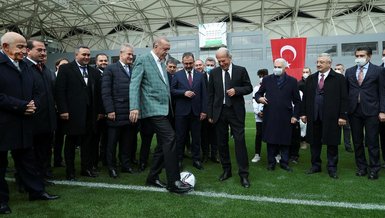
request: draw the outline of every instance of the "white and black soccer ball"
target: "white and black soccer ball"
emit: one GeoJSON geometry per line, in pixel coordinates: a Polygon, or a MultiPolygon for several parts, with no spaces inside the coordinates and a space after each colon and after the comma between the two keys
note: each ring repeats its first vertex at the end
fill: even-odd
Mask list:
{"type": "Polygon", "coordinates": [[[193,187],[195,187],[196,182],[196,178],[195,177],[191,172],[185,171],[180,173],[181,181],[186,183],[192,186],[193,187]]]}

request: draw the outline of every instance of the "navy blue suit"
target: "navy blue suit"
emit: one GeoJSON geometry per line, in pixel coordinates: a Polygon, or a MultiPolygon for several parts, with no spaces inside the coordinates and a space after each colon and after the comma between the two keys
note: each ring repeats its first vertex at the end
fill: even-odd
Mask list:
{"type": "Polygon", "coordinates": [[[380,170],[379,147],[378,133],[379,125],[379,120],[378,116],[380,112],[385,112],[385,69],[375,65],[369,62],[365,67],[367,70],[366,74],[361,85],[358,84],[357,77],[357,65],[346,70],[345,76],[347,81],[349,105],[349,118],[352,131],[352,135],[355,152],[356,163],[358,170],[366,172],[368,168],[371,173],[376,173],[380,170]],[[369,151],[369,166],[365,157],[365,151],[363,142],[364,138],[369,151]],[[365,137],[363,131],[364,127],[365,129],[365,137]]]}
{"type": "MultiPolygon", "coordinates": [[[[130,159],[135,156],[136,144],[137,124],[132,124],[129,120],[129,89],[131,76],[127,74],[120,61],[107,66],[104,71],[102,81],[102,96],[105,112],[107,113],[115,112],[115,120],[107,120],[108,130],[108,138],[106,154],[107,154],[107,166],[111,169],[116,169],[116,145],[119,140],[119,145],[120,159],[123,169],[131,168],[130,163],[130,159]]],[[[131,66],[130,71],[131,73],[131,66]]]]}
{"type": "Polygon", "coordinates": [[[175,117],[176,139],[176,143],[179,151],[178,154],[180,162],[183,158],[184,146],[189,128],[192,136],[192,145],[191,143],[192,157],[193,161],[200,161],[201,128],[200,113],[207,113],[207,96],[205,83],[203,74],[194,70],[192,72],[193,77],[192,86],[189,85],[189,84],[186,72],[184,69],[175,73],[175,75],[172,79],[171,88],[171,93],[174,98],[175,104],[175,117]],[[185,91],[192,91],[196,95],[191,98],[185,96],[185,91]]]}
{"type": "Polygon", "coordinates": [[[24,184],[31,195],[40,195],[44,190],[44,186],[43,182],[37,175],[35,165],[35,159],[32,147],[34,125],[32,116],[24,114],[27,105],[31,100],[35,100],[35,105],[39,108],[38,98],[40,98],[39,87],[40,86],[34,78],[32,73],[24,61],[19,61],[20,72],[6,55],[0,52],[0,203],[8,203],[9,199],[9,191],[7,183],[5,180],[6,169],[8,165],[8,151],[10,150],[15,163],[15,167],[22,183],[24,184]]]}
{"type": "Polygon", "coordinates": [[[280,77],[273,75],[271,75],[264,77],[261,86],[254,97],[257,101],[261,97],[265,96],[267,98],[268,104],[264,105],[263,130],[263,140],[268,143],[268,161],[270,166],[274,166],[276,162],[274,158],[277,152],[281,151],[282,158],[280,164],[287,166],[289,158],[289,146],[292,142],[292,129],[291,118],[294,117],[298,119],[299,115],[299,106],[301,101],[298,87],[296,79],[286,74],[280,77]],[[281,79],[282,83],[278,86],[278,80],[281,79]]]}

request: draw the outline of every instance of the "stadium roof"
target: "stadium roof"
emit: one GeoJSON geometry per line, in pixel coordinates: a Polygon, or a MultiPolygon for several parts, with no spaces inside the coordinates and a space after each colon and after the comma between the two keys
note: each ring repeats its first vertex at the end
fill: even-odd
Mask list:
{"type": "Polygon", "coordinates": [[[130,42],[136,47],[142,47],[151,46],[154,37],[161,36],[173,36],[194,35],[198,34],[198,25],[204,23],[227,22],[228,32],[257,31],[264,31],[269,38],[292,37],[303,36],[307,37],[314,36],[344,35],[385,32],[385,1],[367,0],[211,0],[35,0],[31,1],[21,0],[1,0],[0,11],[0,33],[11,31],[19,32],[28,38],[33,37],[51,42],[50,46],[56,48],[56,51],[67,51],[79,44],[85,44],[96,50],[115,49],[119,47],[122,42],[130,42]]]}

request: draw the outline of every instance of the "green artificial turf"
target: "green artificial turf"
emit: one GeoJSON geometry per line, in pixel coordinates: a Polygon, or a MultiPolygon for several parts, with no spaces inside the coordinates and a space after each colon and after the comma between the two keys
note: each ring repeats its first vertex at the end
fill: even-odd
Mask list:
{"type": "MultiPolygon", "coordinates": [[[[384,217],[385,211],[377,210],[369,210],[335,207],[302,205],[252,201],[198,196],[191,193],[186,195],[178,195],[165,192],[142,191],[105,188],[92,188],[76,186],[58,185],[47,187],[47,192],[62,196],[59,200],[47,202],[29,202],[27,194],[19,194],[14,183],[8,182],[11,193],[9,204],[13,212],[9,217],[150,217],[384,217]]],[[[187,158],[184,162],[185,170],[192,172],[197,177],[196,191],[204,192],[225,193],[233,195],[260,196],[289,199],[341,202],[364,204],[376,204],[385,205],[385,180],[384,173],[380,171],[380,178],[375,181],[371,181],[364,177],[355,176],[354,154],[346,152],[341,144],[338,169],[339,180],[329,178],[326,168],[326,146],[323,150],[323,172],[311,175],[304,174],[310,167],[310,149],[300,150],[299,164],[290,164],[295,172],[289,173],[277,167],[275,171],[266,171],[266,148],[264,143],[262,149],[262,160],[256,164],[250,163],[250,176],[251,188],[245,189],[240,184],[234,154],[233,142],[230,138],[231,155],[233,166],[233,177],[223,182],[217,180],[222,171],[220,164],[210,162],[204,164],[205,169],[201,171],[197,170],[191,166],[191,159],[187,158]]],[[[87,178],[79,176],[79,164],[76,165],[79,181],[86,182],[96,182],[112,184],[137,185],[144,185],[148,171],[132,174],[121,174],[118,179],[109,178],[107,168],[102,168],[98,178],[87,178]]],[[[253,114],[248,113],[246,120],[246,140],[248,148],[249,160],[254,156],[254,147],[255,125],[253,114]]],[[[65,180],[65,168],[54,168],[54,174],[57,180],[65,180]]],[[[165,180],[165,176],[163,172],[160,179],[165,180]]],[[[6,176],[11,178],[12,174],[6,176]]]]}

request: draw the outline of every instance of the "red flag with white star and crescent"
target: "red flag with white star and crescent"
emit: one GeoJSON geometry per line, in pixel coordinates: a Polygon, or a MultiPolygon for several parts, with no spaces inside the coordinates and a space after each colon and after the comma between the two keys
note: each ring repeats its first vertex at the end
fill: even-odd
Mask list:
{"type": "Polygon", "coordinates": [[[284,58],[288,63],[288,68],[286,69],[286,73],[294,77],[299,81],[302,77],[302,69],[304,68],[306,55],[306,38],[287,38],[283,39],[272,39],[271,42],[272,55],[273,61],[278,58],[284,58]]]}

